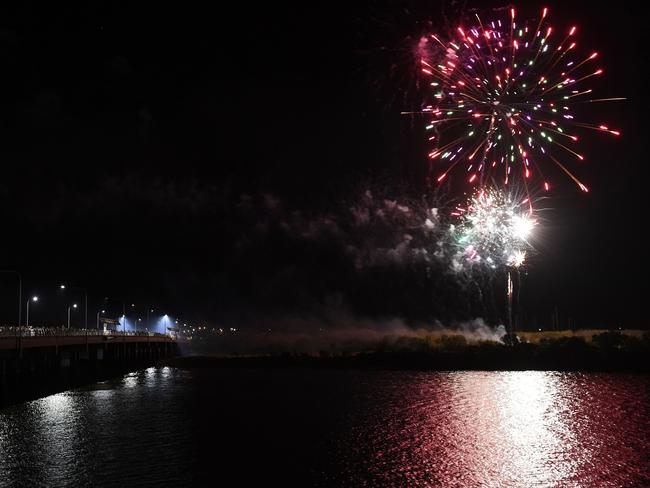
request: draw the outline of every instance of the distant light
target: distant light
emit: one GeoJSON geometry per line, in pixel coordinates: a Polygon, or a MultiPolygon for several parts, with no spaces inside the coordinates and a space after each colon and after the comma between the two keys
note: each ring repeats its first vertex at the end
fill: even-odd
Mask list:
{"type": "Polygon", "coordinates": [[[65,285],[61,284],[60,287],[60,289],[65,289],[66,288],[65,285]]]}
{"type": "Polygon", "coordinates": [[[105,313],[105,310],[101,310],[101,313],[105,313]]]}
{"type": "Polygon", "coordinates": [[[38,296],[33,296],[32,299],[32,301],[37,302],[38,300],[38,296]]]}
{"type": "Polygon", "coordinates": [[[132,307],[134,307],[136,305],[132,303],[131,306],[132,307]]]}
{"type": "Polygon", "coordinates": [[[72,308],[77,308],[77,304],[76,303],[72,305],[74,307],[72,308]]]}

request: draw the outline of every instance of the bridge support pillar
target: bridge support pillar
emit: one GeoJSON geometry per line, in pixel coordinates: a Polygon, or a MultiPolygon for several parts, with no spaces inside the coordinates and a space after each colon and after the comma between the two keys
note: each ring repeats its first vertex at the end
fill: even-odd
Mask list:
{"type": "Polygon", "coordinates": [[[59,355],[59,366],[62,368],[70,368],[71,364],[70,352],[66,351],[62,351],[59,355]]]}

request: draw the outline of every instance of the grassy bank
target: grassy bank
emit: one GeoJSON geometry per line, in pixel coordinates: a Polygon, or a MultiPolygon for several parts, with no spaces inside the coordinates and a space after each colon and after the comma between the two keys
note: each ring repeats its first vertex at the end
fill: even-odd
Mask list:
{"type": "Polygon", "coordinates": [[[649,332],[636,329],[628,329],[620,331],[609,331],[601,329],[581,329],[579,330],[540,331],[529,331],[517,332],[517,334],[524,342],[539,343],[540,341],[557,340],[572,338],[576,338],[583,339],[588,342],[591,342],[594,336],[597,336],[606,332],[618,332],[624,336],[642,340],[644,334],[649,332]]]}
{"type": "Polygon", "coordinates": [[[650,333],[638,331],[631,333],[615,331],[583,331],[574,333],[566,331],[520,334],[522,341],[510,346],[494,341],[469,341],[465,336],[458,334],[432,334],[419,337],[407,336],[385,339],[362,350],[335,352],[323,350],[315,354],[296,351],[277,352],[270,354],[253,354],[235,353],[228,355],[212,356],[205,354],[176,358],[171,364],[182,367],[311,367],[432,370],[520,370],[619,371],[650,372],[650,333]]]}

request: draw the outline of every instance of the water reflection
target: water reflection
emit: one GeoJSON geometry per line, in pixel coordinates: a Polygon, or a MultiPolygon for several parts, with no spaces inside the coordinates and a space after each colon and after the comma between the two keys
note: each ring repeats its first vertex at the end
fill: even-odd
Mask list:
{"type": "Polygon", "coordinates": [[[467,486],[524,487],[585,486],[631,486],[643,479],[649,482],[647,450],[650,446],[650,422],[648,418],[648,377],[524,371],[520,372],[479,372],[423,373],[405,377],[398,375],[390,377],[377,395],[370,393],[367,400],[378,402],[367,406],[367,422],[349,425],[350,435],[338,438],[340,458],[347,469],[354,473],[354,464],[362,464],[366,477],[352,475],[351,484],[365,482],[372,486],[395,486],[402,485],[463,487],[467,486]],[[629,449],[629,444],[637,444],[638,450],[629,449]],[[625,404],[626,415],[618,414],[625,404]],[[353,448],[346,452],[340,449],[349,446],[353,448]]]}
{"type": "Polygon", "coordinates": [[[54,484],[64,484],[66,480],[65,470],[60,470],[60,466],[68,466],[76,464],[75,459],[82,454],[80,448],[84,440],[81,431],[84,427],[83,422],[79,422],[79,416],[82,410],[79,397],[72,392],[67,392],[49,396],[33,403],[33,413],[32,417],[35,427],[35,445],[40,458],[38,464],[42,471],[42,476],[54,484]]]}
{"type": "MultiPolygon", "coordinates": [[[[190,465],[194,456],[187,455],[187,449],[192,447],[190,430],[182,396],[175,401],[166,391],[167,383],[175,378],[172,369],[162,373],[161,369],[151,368],[145,371],[131,373],[120,378],[53,395],[0,410],[0,486],[105,486],[126,485],[140,475],[143,465],[153,472],[147,475],[149,483],[175,482],[181,485],[187,480],[178,474],[178,468],[190,465]],[[155,449],[168,443],[179,445],[177,449],[164,452],[155,449]]],[[[177,379],[182,383],[183,374],[179,371],[177,379]]]]}
{"type": "Polygon", "coordinates": [[[126,375],[123,379],[122,383],[125,388],[133,388],[137,386],[138,384],[138,377],[137,373],[133,373],[126,375]]]}
{"type": "Polygon", "coordinates": [[[43,417],[48,417],[50,422],[55,424],[64,421],[71,420],[70,417],[74,412],[73,401],[73,395],[69,392],[55,394],[44,398],[36,404],[41,411],[43,417]]]}
{"type": "Polygon", "coordinates": [[[650,380],[647,376],[542,372],[450,372],[442,373],[264,370],[226,372],[211,369],[195,373],[171,368],[150,368],[115,379],[0,410],[0,486],[132,486],[136,480],[149,485],[193,485],[196,476],[213,481],[216,473],[244,477],[259,474],[268,486],[274,472],[283,481],[292,481],[300,469],[311,473],[302,486],[572,487],[650,486],[650,380]]]}
{"type": "Polygon", "coordinates": [[[469,468],[465,474],[478,482],[483,478],[498,480],[502,486],[516,486],[517,481],[528,480],[528,486],[554,486],[561,481],[574,477],[578,466],[574,459],[568,459],[563,454],[563,446],[574,445],[576,441],[575,424],[570,415],[564,415],[572,412],[567,397],[560,394],[562,388],[561,375],[552,372],[526,371],[521,372],[454,374],[452,402],[464,406],[464,415],[455,414],[449,419],[454,429],[461,429],[469,439],[466,457],[463,464],[469,468]]]}

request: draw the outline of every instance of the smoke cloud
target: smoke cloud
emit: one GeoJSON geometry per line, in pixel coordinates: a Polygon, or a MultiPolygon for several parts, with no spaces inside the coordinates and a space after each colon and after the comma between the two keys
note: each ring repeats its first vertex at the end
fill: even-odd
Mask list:
{"type": "Polygon", "coordinates": [[[278,354],[287,352],[295,354],[314,354],[326,352],[333,354],[352,354],[362,352],[386,350],[410,350],[425,345],[433,348],[450,339],[460,336],[469,344],[484,341],[500,342],[506,331],[503,325],[492,327],[486,324],[481,318],[445,325],[437,321],[431,324],[409,325],[401,318],[374,319],[355,319],[344,313],[336,313],[324,318],[285,318],[280,321],[272,320],[261,320],[252,327],[245,327],[241,329],[223,329],[193,342],[191,352],[221,356],[240,355],[278,354]]]}

